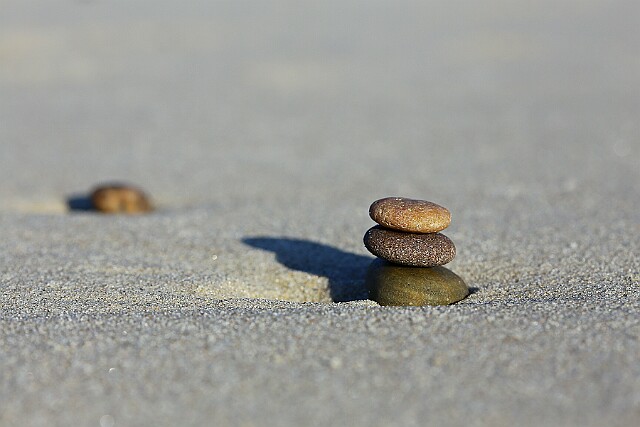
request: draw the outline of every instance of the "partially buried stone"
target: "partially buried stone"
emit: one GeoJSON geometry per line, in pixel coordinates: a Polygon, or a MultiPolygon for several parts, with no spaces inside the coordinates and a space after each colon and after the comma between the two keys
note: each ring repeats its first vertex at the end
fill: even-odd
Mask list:
{"type": "Polygon", "coordinates": [[[442,230],[448,227],[451,221],[451,215],[448,209],[428,201],[396,197],[388,197],[376,201],[370,206],[369,213],[371,218],[379,224],[387,228],[403,231],[417,233],[434,233],[442,230]]]}
{"type": "Polygon", "coordinates": [[[444,235],[439,233],[420,234],[416,233],[407,233],[386,229],[380,226],[375,226],[368,230],[364,237],[364,243],[367,249],[374,255],[397,264],[424,267],[429,267],[446,264],[453,260],[456,254],[456,248],[452,241],[444,235]]]}
{"type": "Polygon", "coordinates": [[[94,189],[90,196],[93,207],[100,212],[109,213],[124,213],[131,214],[148,212],[154,209],[148,197],[139,189],[126,185],[116,184],[112,185],[101,186],[94,189]]]}
{"type": "Polygon", "coordinates": [[[410,267],[393,264],[378,258],[372,262],[367,272],[366,282],[369,293],[369,299],[376,301],[381,305],[402,306],[447,305],[464,299],[469,293],[468,287],[460,277],[445,267],[410,267]]]}

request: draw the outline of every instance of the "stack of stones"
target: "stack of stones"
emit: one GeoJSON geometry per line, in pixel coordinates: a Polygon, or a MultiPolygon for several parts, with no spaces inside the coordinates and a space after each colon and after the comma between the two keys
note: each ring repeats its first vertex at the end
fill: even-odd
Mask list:
{"type": "Polygon", "coordinates": [[[432,202],[395,197],[379,199],[371,205],[369,213],[372,219],[379,224],[368,230],[364,237],[364,243],[369,252],[380,258],[373,261],[367,273],[367,282],[370,298],[382,305],[444,305],[456,302],[466,297],[470,291],[463,280],[454,273],[441,266],[448,263],[454,259],[456,252],[453,242],[440,232],[450,225],[451,215],[447,209],[432,202]]]}

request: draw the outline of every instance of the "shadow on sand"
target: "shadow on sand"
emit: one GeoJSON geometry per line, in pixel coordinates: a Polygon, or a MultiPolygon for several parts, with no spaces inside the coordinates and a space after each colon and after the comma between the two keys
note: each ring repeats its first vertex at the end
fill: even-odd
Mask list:
{"type": "Polygon", "coordinates": [[[66,201],[67,205],[69,211],[93,211],[94,207],[90,198],[90,197],[85,194],[74,194],[67,197],[66,201]]]}
{"type": "Polygon", "coordinates": [[[342,302],[367,299],[367,292],[364,281],[366,271],[373,258],[351,253],[323,244],[301,239],[269,237],[248,237],[241,240],[246,244],[255,248],[275,252],[277,261],[288,268],[319,276],[328,277],[331,296],[334,302],[342,302]]]}

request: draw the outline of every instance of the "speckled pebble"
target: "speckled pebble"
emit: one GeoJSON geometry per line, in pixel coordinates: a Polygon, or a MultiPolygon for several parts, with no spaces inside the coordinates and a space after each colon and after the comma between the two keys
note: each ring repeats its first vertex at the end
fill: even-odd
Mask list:
{"type": "Polygon", "coordinates": [[[98,211],[105,213],[124,213],[131,214],[148,212],[154,209],[148,197],[141,190],[131,186],[117,184],[115,185],[107,185],[98,187],[94,189],[90,196],[93,207],[98,211]]]}
{"type": "Polygon", "coordinates": [[[374,255],[394,263],[405,265],[424,267],[429,267],[446,264],[453,260],[456,254],[456,247],[449,238],[440,233],[419,234],[402,232],[386,229],[380,226],[375,226],[368,230],[364,237],[364,243],[367,249],[374,255]]]}
{"type": "Polygon", "coordinates": [[[448,209],[428,201],[411,199],[398,197],[388,197],[376,201],[370,206],[369,213],[371,218],[379,224],[387,228],[403,231],[417,233],[434,233],[443,230],[448,227],[451,221],[451,215],[448,209]]]}
{"type": "Polygon", "coordinates": [[[469,289],[461,278],[445,267],[412,267],[396,265],[383,260],[377,259],[372,262],[367,272],[366,281],[369,292],[369,298],[377,302],[381,305],[404,306],[447,305],[461,300],[469,294],[469,289]]]}

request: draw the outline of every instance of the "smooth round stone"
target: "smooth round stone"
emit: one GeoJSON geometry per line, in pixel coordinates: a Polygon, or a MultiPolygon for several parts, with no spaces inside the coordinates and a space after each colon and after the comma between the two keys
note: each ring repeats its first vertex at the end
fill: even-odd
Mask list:
{"type": "Polygon", "coordinates": [[[367,271],[366,284],[369,291],[369,299],[376,301],[381,305],[404,306],[445,305],[454,303],[463,299],[469,294],[469,289],[461,278],[445,267],[412,267],[396,265],[383,260],[379,259],[373,261],[367,271]]]}
{"type": "Polygon", "coordinates": [[[422,267],[429,267],[447,264],[455,258],[456,252],[455,246],[449,238],[440,233],[419,234],[402,232],[386,229],[380,226],[375,226],[368,230],[363,239],[366,247],[373,255],[398,264],[422,267]]]}
{"type": "Polygon", "coordinates": [[[154,209],[147,196],[141,190],[131,186],[116,184],[98,187],[91,193],[90,197],[93,207],[100,212],[109,213],[124,213],[131,214],[148,212],[154,209]]]}
{"type": "Polygon", "coordinates": [[[414,233],[434,233],[443,230],[448,227],[451,221],[451,215],[448,209],[428,201],[411,199],[398,197],[388,197],[376,201],[370,206],[369,213],[371,218],[379,224],[387,228],[414,233]]]}

